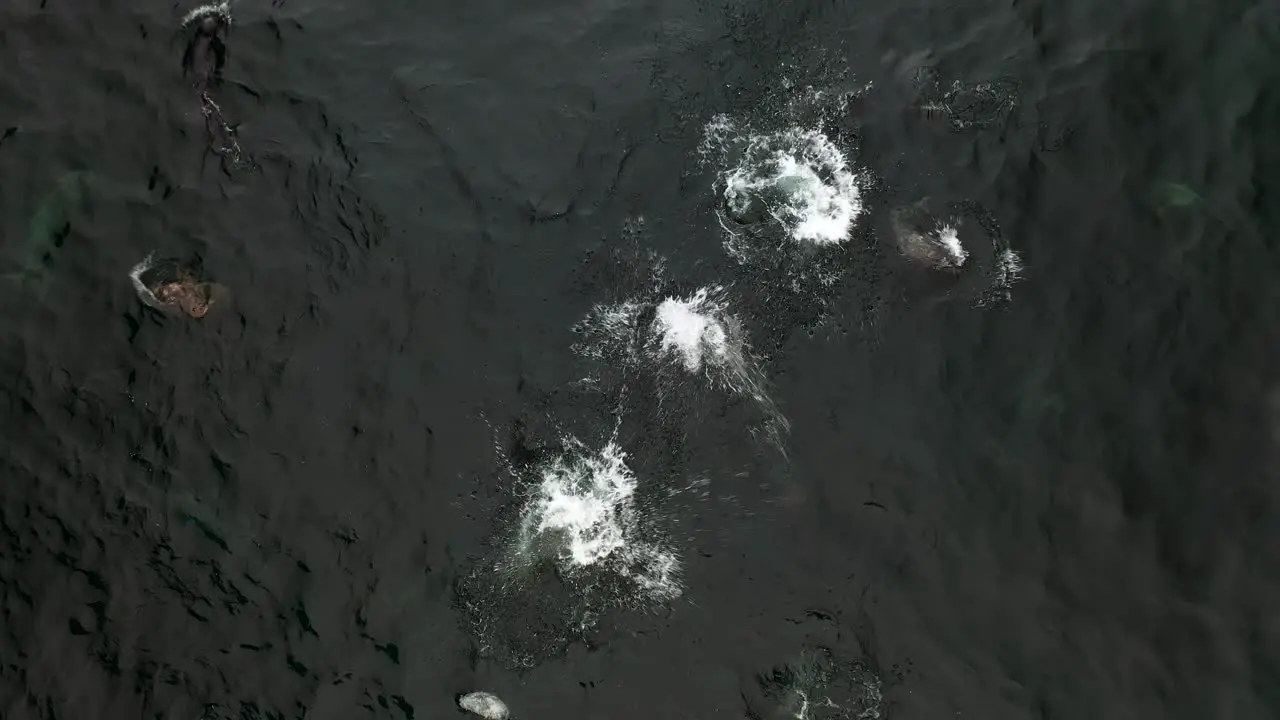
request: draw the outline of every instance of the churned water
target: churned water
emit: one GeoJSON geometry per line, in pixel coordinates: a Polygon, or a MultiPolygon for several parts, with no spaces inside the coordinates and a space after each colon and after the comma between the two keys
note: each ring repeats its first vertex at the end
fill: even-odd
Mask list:
{"type": "Polygon", "coordinates": [[[0,716],[7,718],[435,718],[464,710],[522,718],[1266,718],[1280,716],[1280,419],[1278,302],[1280,7],[1273,3],[824,2],[405,3],[282,0],[225,4],[13,0],[0,10],[0,360],[3,489],[0,498],[0,716]]]}

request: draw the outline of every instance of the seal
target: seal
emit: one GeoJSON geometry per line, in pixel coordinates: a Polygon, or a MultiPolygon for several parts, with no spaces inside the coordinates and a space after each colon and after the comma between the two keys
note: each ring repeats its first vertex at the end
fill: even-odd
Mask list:
{"type": "Polygon", "coordinates": [[[188,39],[183,58],[183,70],[185,75],[190,77],[197,94],[211,144],[216,152],[238,163],[243,160],[234,127],[226,121],[219,105],[213,98],[211,90],[220,83],[222,70],[227,59],[226,33],[231,24],[230,7],[225,3],[214,5],[207,5],[194,9],[185,16],[182,23],[183,28],[195,28],[188,39]]]}
{"type": "Polygon", "coordinates": [[[72,171],[59,178],[54,187],[42,200],[30,222],[28,231],[26,257],[20,271],[3,276],[24,285],[35,284],[46,277],[52,255],[57,248],[61,246],[71,231],[71,221],[85,209],[90,189],[98,183],[95,175],[87,171],[72,171]]]}
{"type": "Polygon", "coordinates": [[[204,8],[203,14],[190,16],[188,22],[195,25],[195,31],[189,40],[183,58],[184,74],[191,76],[198,92],[204,94],[217,83],[226,60],[225,30],[229,24],[227,15],[218,8],[204,8]]]}
{"type": "Polygon", "coordinates": [[[201,280],[191,268],[174,260],[157,260],[154,254],[150,254],[130,270],[130,277],[136,292],[145,305],[172,315],[185,315],[194,319],[204,318],[214,306],[224,304],[230,296],[226,288],[220,284],[201,280]]]}
{"type": "Polygon", "coordinates": [[[160,284],[152,290],[154,297],[163,304],[177,308],[191,317],[197,319],[204,317],[207,313],[212,302],[211,292],[208,283],[198,283],[188,279],[160,284]]]}
{"type": "Polygon", "coordinates": [[[939,221],[931,210],[930,199],[926,197],[918,202],[894,209],[891,213],[891,224],[897,244],[904,257],[913,262],[937,270],[957,272],[965,265],[968,255],[960,243],[957,230],[960,221],[957,217],[948,224],[939,221]]]}

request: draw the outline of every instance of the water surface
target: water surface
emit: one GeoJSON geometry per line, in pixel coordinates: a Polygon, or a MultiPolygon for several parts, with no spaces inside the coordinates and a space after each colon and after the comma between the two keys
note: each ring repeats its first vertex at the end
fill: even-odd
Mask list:
{"type": "Polygon", "coordinates": [[[694,718],[766,716],[777,699],[759,679],[818,644],[881,683],[883,718],[1264,718],[1280,714],[1276,487],[1276,186],[1280,16],[1272,3],[737,3],[470,3],[423,10],[389,2],[236,4],[220,101],[253,168],[210,154],[198,103],[181,71],[183,7],[106,1],[84,7],[22,0],[0,9],[0,131],[2,262],[21,267],[39,202],[67,171],[87,168],[117,184],[74,217],[39,286],[0,288],[5,490],[0,495],[0,714],[14,718],[436,717],[452,711],[456,693],[489,689],[524,717],[694,718]],[[653,606],[598,590],[602,609],[586,633],[570,632],[584,597],[552,576],[497,600],[488,637],[462,601],[520,511],[518,464],[563,451],[565,435],[598,449],[618,434],[649,520],[682,559],[681,597],[653,606]],[[834,254],[746,264],[725,251],[715,167],[698,152],[710,120],[721,114],[785,130],[789,103],[808,88],[848,92],[872,85],[829,129],[867,176],[864,217],[834,254]],[[774,406],[790,423],[782,451],[762,433],[763,403],[678,373],[603,376],[609,392],[590,392],[574,326],[596,305],[652,288],[654,302],[728,285],[774,406]],[[890,208],[928,196],[968,199],[985,207],[1026,267],[1005,301],[982,305],[901,263],[887,233],[890,208]],[[149,251],[192,258],[234,293],[233,304],[197,323],[161,315],[138,302],[127,273],[149,251]],[[944,83],[1001,83],[1016,100],[986,123],[967,124],[923,111],[914,78],[923,65],[944,83]],[[1159,182],[1184,183],[1202,201],[1160,212],[1159,182]],[[495,636],[539,653],[531,668],[482,640],[495,636]],[[660,287],[650,288],[648,252],[663,258],[660,287]]]}

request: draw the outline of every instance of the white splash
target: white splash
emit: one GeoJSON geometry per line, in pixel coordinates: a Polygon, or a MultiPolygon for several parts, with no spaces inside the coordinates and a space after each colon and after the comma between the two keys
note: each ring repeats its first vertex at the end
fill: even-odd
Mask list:
{"type": "Polygon", "coordinates": [[[938,239],[941,245],[945,248],[952,259],[953,267],[960,267],[967,261],[968,254],[963,247],[959,239],[958,231],[954,225],[947,224],[941,227],[938,233],[938,239]]]}
{"type": "Polygon", "coordinates": [[[524,536],[554,532],[563,534],[565,542],[560,558],[580,566],[591,565],[608,556],[625,544],[623,516],[635,491],[636,479],[624,462],[625,454],[611,442],[597,457],[559,457],[541,472],[541,482],[533,505],[524,520],[524,536]]]}
{"type": "Polygon", "coordinates": [[[650,538],[641,537],[642,526],[635,503],[637,478],[626,464],[626,453],[612,440],[599,452],[590,452],[579,440],[565,438],[566,452],[536,470],[538,484],[523,511],[516,543],[516,564],[534,562],[544,549],[552,554],[561,572],[571,573],[594,566],[610,570],[631,580],[644,595],[654,600],[675,599],[682,591],[679,559],[650,538]]]}
{"type": "MultiPolygon", "coordinates": [[[[739,222],[751,224],[770,219],[780,225],[792,240],[820,245],[838,244],[847,239],[856,221],[863,213],[862,186],[866,181],[865,174],[851,168],[844,152],[819,129],[801,124],[780,131],[760,132],[741,127],[729,116],[721,114],[713,117],[706,125],[698,151],[703,160],[720,166],[716,187],[721,186],[728,215],[739,222]]],[[[809,98],[810,102],[819,102],[820,94],[809,98]]],[[[837,97],[842,102],[846,94],[837,97]]]]}
{"type": "Polygon", "coordinates": [[[720,385],[735,394],[748,394],[770,408],[772,404],[763,390],[763,376],[751,358],[741,321],[729,311],[724,288],[719,286],[702,287],[687,297],[668,296],[659,302],[644,345],[650,362],[675,359],[683,369],[691,373],[703,373],[716,385],[720,385]]]}
{"type": "Polygon", "coordinates": [[[184,27],[197,20],[212,16],[217,16],[221,18],[225,24],[231,25],[231,16],[230,7],[228,2],[212,3],[199,6],[186,13],[180,23],[184,27]]]}
{"type": "Polygon", "coordinates": [[[677,355],[689,372],[697,372],[703,367],[704,357],[717,364],[723,363],[729,354],[728,337],[724,324],[716,316],[719,309],[709,298],[709,293],[721,290],[702,288],[689,298],[667,298],[658,305],[652,331],[659,341],[660,353],[677,355]]]}
{"type": "Polygon", "coordinates": [[[847,239],[856,220],[863,212],[859,177],[850,168],[843,152],[820,131],[812,129],[794,128],[777,133],[752,136],[747,139],[738,164],[723,174],[724,196],[730,211],[741,218],[758,206],[787,230],[792,239],[824,245],[840,243],[847,239]]]}
{"type": "MultiPolygon", "coordinates": [[[[767,417],[764,428],[769,441],[785,454],[785,438],[791,426],[767,392],[768,382],[746,340],[746,334],[738,317],[729,311],[725,288],[717,285],[700,288],[688,296],[657,296],[652,300],[636,298],[610,305],[597,305],[573,329],[583,337],[573,348],[579,355],[628,372],[651,373],[660,378],[656,392],[664,398],[674,384],[683,381],[669,372],[672,367],[680,375],[687,373],[703,376],[711,387],[754,400],[767,417]],[[652,311],[653,319],[642,324],[640,318],[652,311]]],[[[600,378],[589,375],[579,382],[584,386],[599,387],[600,378]]]]}

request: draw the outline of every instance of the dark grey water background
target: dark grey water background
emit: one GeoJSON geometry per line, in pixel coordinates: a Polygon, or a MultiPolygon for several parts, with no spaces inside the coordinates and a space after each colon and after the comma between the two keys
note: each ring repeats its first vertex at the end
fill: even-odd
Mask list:
{"type": "Polygon", "coordinates": [[[740,718],[757,692],[755,676],[819,642],[876,670],[892,718],[1260,718],[1280,716],[1280,527],[1277,523],[1277,214],[1280,12],[1267,2],[547,3],[248,2],[238,5],[220,102],[260,170],[220,173],[180,68],[179,9],[163,3],[12,1],[0,8],[0,126],[18,128],[0,146],[4,262],[20,264],[31,213],[57,177],[76,166],[108,175],[136,191],[96,205],[52,257],[52,285],[42,298],[4,287],[0,355],[4,449],[0,520],[0,715],[6,718],[434,718],[454,713],[454,693],[482,687],[501,694],[522,718],[740,718]],[[494,530],[493,515],[510,497],[494,451],[516,424],[585,416],[581,400],[561,391],[577,374],[569,330],[610,282],[599,269],[633,215],[647,219],[642,242],[671,258],[671,274],[689,285],[743,276],[722,251],[709,177],[692,155],[711,114],[747,112],[779,98],[782,78],[822,84],[836,67],[887,89],[917,60],[972,82],[1009,75],[1021,88],[1010,122],[981,133],[920,132],[873,108],[860,160],[885,179],[871,211],[942,186],[989,206],[1028,267],[1011,303],[995,308],[904,300],[892,281],[856,271],[833,295],[826,321],[806,333],[803,307],[753,307],[775,399],[793,424],[786,464],[742,431],[739,406],[710,396],[677,453],[637,426],[626,435],[637,466],[708,477],[711,496],[668,511],[681,539],[688,588],[665,614],[611,616],[591,639],[525,673],[479,657],[454,602],[454,588],[494,530]],[[234,309],[195,323],[160,317],[139,305],[125,274],[148,250],[195,257],[236,295],[234,309]],[[1149,196],[1160,179],[1196,187],[1211,208],[1157,216],[1149,196]]]}

